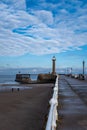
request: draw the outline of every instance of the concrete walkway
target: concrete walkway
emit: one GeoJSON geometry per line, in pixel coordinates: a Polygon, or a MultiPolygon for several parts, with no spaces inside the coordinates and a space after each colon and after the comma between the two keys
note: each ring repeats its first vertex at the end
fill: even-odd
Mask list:
{"type": "MultiPolygon", "coordinates": [[[[80,97],[76,91],[75,93],[75,84],[80,85],[80,81],[77,82],[77,80],[69,79],[67,77],[63,76],[61,76],[59,82],[59,111],[58,109],[59,115],[59,120],[57,130],[87,130],[87,106],[86,102],[83,101],[82,96],[80,97]],[[74,84],[74,90],[73,89],[72,90],[73,86],[70,86],[70,82],[72,84],[74,84]]],[[[87,89],[84,89],[83,93],[87,90],[87,89]]],[[[77,90],[78,92],[78,89],[77,90]]]]}

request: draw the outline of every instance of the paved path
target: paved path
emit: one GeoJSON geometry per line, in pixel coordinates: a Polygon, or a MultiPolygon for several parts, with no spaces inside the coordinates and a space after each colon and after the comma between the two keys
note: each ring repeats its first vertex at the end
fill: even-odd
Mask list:
{"type": "Polygon", "coordinates": [[[78,94],[78,95],[81,99],[82,100],[87,104],[87,80],[80,80],[71,78],[66,76],[65,79],[68,83],[72,90],[77,94],[78,94]]]}
{"type": "Polygon", "coordinates": [[[82,93],[85,93],[85,95],[87,91],[87,83],[82,81],[77,80],[65,77],[66,76],[61,76],[59,82],[59,111],[58,109],[59,113],[59,124],[57,128],[57,130],[87,130],[87,106],[86,102],[87,103],[85,99],[87,98],[85,98],[87,95],[83,96],[85,97],[83,99],[82,93]],[[83,87],[81,86],[85,86],[83,88],[85,89],[80,89],[83,87]]]}

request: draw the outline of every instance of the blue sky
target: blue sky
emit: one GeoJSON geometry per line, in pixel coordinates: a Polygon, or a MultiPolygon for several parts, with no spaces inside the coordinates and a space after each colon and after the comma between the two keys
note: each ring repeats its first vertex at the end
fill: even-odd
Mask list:
{"type": "Polygon", "coordinates": [[[37,67],[50,68],[52,63],[51,62],[52,57],[55,55],[56,57],[56,67],[59,68],[65,68],[69,67],[76,68],[81,68],[82,66],[82,62],[84,59],[86,64],[87,62],[87,1],[85,0],[19,0],[21,1],[15,0],[0,0],[0,68],[24,68],[37,67]]]}

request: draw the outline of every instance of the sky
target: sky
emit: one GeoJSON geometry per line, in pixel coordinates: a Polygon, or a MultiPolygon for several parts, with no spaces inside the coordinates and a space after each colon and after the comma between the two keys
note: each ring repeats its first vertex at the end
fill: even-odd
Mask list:
{"type": "Polygon", "coordinates": [[[0,0],[0,69],[7,68],[51,68],[52,66],[52,57],[55,56],[56,58],[56,68],[70,68],[68,67],[76,68],[80,68],[82,67],[82,63],[83,59],[85,62],[85,66],[87,66],[87,12],[87,1],[85,0],[19,0],[21,1],[15,0],[0,0]]]}

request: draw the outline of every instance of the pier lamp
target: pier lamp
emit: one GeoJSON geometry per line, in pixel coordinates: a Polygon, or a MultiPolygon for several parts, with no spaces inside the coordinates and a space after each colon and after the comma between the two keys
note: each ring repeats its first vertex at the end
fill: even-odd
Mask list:
{"type": "Polygon", "coordinates": [[[85,61],[83,59],[83,74],[84,76],[84,71],[85,65],[85,61]]]}
{"type": "Polygon", "coordinates": [[[85,72],[85,61],[83,60],[82,64],[83,62],[83,81],[85,78],[85,74],[84,76],[85,72]]]}

